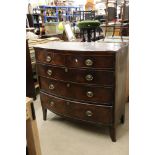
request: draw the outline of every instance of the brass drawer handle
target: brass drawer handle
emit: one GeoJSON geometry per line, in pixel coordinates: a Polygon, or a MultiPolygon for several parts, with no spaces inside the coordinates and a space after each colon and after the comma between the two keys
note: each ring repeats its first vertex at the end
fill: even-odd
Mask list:
{"type": "Polygon", "coordinates": [[[53,90],[55,88],[53,84],[50,84],[49,87],[49,89],[53,90]]]}
{"type": "Polygon", "coordinates": [[[93,80],[93,76],[90,74],[89,74],[85,76],[85,79],[88,81],[92,81],[93,80]]]}
{"type": "Polygon", "coordinates": [[[52,70],[48,69],[47,72],[47,73],[50,77],[52,74],[52,70]]]}
{"type": "Polygon", "coordinates": [[[65,72],[68,72],[68,68],[65,68],[65,72]]]}
{"type": "Polygon", "coordinates": [[[87,110],[86,113],[87,116],[90,117],[93,115],[93,112],[89,110],[87,110]]]}
{"type": "Polygon", "coordinates": [[[70,86],[70,84],[68,82],[66,86],[69,88],[70,86]]]}
{"type": "Polygon", "coordinates": [[[51,57],[49,56],[47,56],[46,59],[47,62],[50,62],[51,61],[51,57]]]}
{"type": "Polygon", "coordinates": [[[93,65],[93,61],[90,59],[86,59],[85,61],[85,65],[88,66],[92,66],[93,65]]]}
{"type": "Polygon", "coordinates": [[[53,106],[54,106],[54,102],[52,101],[50,101],[50,105],[53,106]]]}
{"type": "Polygon", "coordinates": [[[91,98],[92,96],[93,98],[93,92],[91,91],[87,91],[87,97],[91,98]]]}
{"type": "Polygon", "coordinates": [[[68,107],[70,104],[70,102],[67,101],[66,104],[68,107]]]}

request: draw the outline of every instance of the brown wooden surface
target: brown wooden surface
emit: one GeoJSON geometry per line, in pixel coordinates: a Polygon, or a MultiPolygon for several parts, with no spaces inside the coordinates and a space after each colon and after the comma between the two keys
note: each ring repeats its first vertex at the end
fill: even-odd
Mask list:
{"type": "Polygon", "coordinates": [[[32,103],[32,99],[28,98],[26,98],[26,135],[27,145],[28,151],[28,155],[41,155],[41,151],[39,137],[37,125],[36,120],[33,119],[32,110],[32,105],[30,105],[34,103],[32,103]]]}
{"type": "Polygon", "coordinates": [[[38,62],[50,64],[55,65],[64,65],[65,63],[65,59],[64,55],[56,53],[53,52],[55,51],[51,51],[44,49],[42,50],[36,50],[36,61],[38,62]],[[51,61],[49,62],[46,61],[46,58],[47,56],[51,58],[51,61]]]}
{"type": "Polygon", "coordinates": [[[112,56],[109,52],[109,54],[104,56],[100,55],[86,55],[82,54],[83,52],[79,54],[63,54],[63,52],[56,53],[58,52],[53,50],[40,49],[36,49],[36,61],[42,63],[54,65],[60,65],[68,67],[74,67],[95,68],[110,69],[114,69],[114,56],[112,56]],[[85,63],[85,62],[88,58],[89,59],[93,61],[93,62],[92,66],[87,66],[85,63]],[[51,61],[49,62],[46,61],[47,56],[49,56],[51,59],[51,61]]]}
{"type": "Polygon", "coordinates": [[[26,96],[34,99],[36,98],[35,87],[33,77],[32,67],[31,62],[30,54],[28,44],[28,40],[26,40],[26,96]]]}
{"type": "Polygon", "coordinates": [[[125,102],[126,86],[126,77],[127,69],[126,71],[127,65],[128,49],[126,48],[121,50],[119,50],[121,51],[116,54],[116,73],[115,78],[116,76],[115,85],[115,102],[114,106],[115,106],[114,110],[115,120],[115,125],[116,125],[120,122],[120,118],[125,115],[125,106],[126,100],[125,102]]]}
{"type": "Polygon", "coordinates": [[[32,103],[32,99],[27,97],[26,98],[26,120],[31,119],[32,119],[32,117],[30,105],[32,103]]]}
{"type": "Polygon", "coordinates": [[[82,101],[82,100],[85,101],[93,103],[95,102],[99,102],[99,104],[102,104],[111,105],[113,101],[113,89],[110,87],[102,87],[96,86],[84,85],[76,84],[65,82],[58,81],[56,80],[52,80],[41,77],[40,78],[40,88],[41,90],[46,92],[49,93],[66,98],[71,99],[82,101]],[[94,95],[91,98],[87,96],[87,92],[89,91],[92,91],[94,95]],[[50,84],[54,85],[54,89],[53,90],[49,89],[50,84]],[[69,87],[66,85],[69,84],[69,87]]]}
{"type": "Polygon", "coordinates": [[[47,109],[48,109],[62,116],[66,116],[71,118],[75,118],[83,121],[101,123],[102,125],[106,125],[109,123],[109,128],[110,134],[112,141],[116,141],[116,125],[121,122],[124,123],[124,113],[125,95],[126,89],[125,82],[126,78],[125,73],[126,73],[127,55],[127,50],[128,46],[127,43],[85,43],[71,42],[65,43],[53,42],[35,47],[36,56],[37,60],[37,70],[39,78],[39,82],[41,91],[41,100],[43,111],[43,117],[46,121],[47,109]],[[93,81],[86,81],[85,76],[90,73],[93,77],[93,81]],[[93,64],[91,66],[87,66],[84,62],[88,59],[92,60],[93,64]],[[55,106],[51,106],[48,100],[52,100],[55,102],[55,106]],[[93,93],[93,97],[88,97],[87,92],[90,91],[93,93]],[[92,111],[93,115],[87,118],[86,113],[87,110],[90,114],[92,111]],[[49,62],[46,61],[47,56],[51,56],[51,61],[49,62]],[[46,72],[50,69],[52,72],[51,76],[46,72]],[[53,89],[49,89],[49,87],[52,83],[53,89]],[[51,96],[42,95],[45,93],[51,96]]]}
{"type": "Polygon", "coordinates": [[[90,122],[95,122],[100,123],[111,124],[112,122],[112,109],[113,108],[100,105],[94,105],[86,103],[81,103],[68,100],[67,101],[63,99],[55,97],[51,95],[48,95],[44,93],[40,93],[40,96],[42,101],[42,105],[46,108],[47,108],[52,111],[62,115],[68,116],[79,119],[83,119],[90,122]],[[92,116],[87,116],[86,112],[88,111],[88,110],[92,112],[92,116]],[[51,103],[52,100],[52,105],[51,103]]]}
{"type": "Polygon", "coordinates": [[[91,84],[95,84],[110,85],[114,85],[114,73],[113,71],[105,70],[86,69],[79,69],[73,68],[59,67],[42,64],[38,64],[37,67],[38,75],[41,76],[64,81],[80,83],[84,83],[87,84],[87,83],[91,84]],[[90,81],[89,82],[86,78],[87,75],[90,75],[94,78],[90,81]],[[49,69],[51,71],[51,75],[48,74],[49,69]]]}
{"type": "MultiPolygon", "coordinates": [[[[129,102],[129,53],[127,54],[127,58],[126,71],[126,91],[125,96],[126,102],[129,102]]],[[[129,49],[126,50],[129,52],[129,49]]]]}
{"type": "Polygon", "coordinates": [[[71,55],[67,56],[66,61],[66,66],[71,67],[87,67],[89,66],[86,66],[85,61],[88,59],[92,60],[93,63],[91,67],[90,65],[91,68],[95,68],[110,69],[114,69],[114,56],[109,55],[101,56],[103,55],[96,56],[98,55],[81,55],[83,54],[78,55],[74,54],[75,55],[71,55]]]}

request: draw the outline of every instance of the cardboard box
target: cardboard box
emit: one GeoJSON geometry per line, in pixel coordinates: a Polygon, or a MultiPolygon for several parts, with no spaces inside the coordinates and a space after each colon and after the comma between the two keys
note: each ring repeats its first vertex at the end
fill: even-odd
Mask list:
{"type": "Polygon", "coordinates": [[[58,24],[60,23],[56,22],[52,22],[54,23],[45,23],[45,34],[56,34],[61,32],[58,30],[58,24]]]}

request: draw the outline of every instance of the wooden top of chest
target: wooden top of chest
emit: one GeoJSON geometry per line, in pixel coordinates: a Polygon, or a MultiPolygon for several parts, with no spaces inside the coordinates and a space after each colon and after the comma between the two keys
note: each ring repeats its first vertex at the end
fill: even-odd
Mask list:
{"type": "Polygon", "coordinates": [[[90,42],[49,42],[47,43],[34,46],[34,48],[48,49],[64,51],[88,51],[92,52],[97,51],[103,51],[116,52],[125,47],[129,45],[126,43],[106,43],[90,42]]]}

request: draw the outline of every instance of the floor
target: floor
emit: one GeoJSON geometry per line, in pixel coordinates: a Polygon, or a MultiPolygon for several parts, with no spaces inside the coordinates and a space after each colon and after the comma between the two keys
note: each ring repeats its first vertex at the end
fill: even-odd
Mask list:
{"type": "Polygon", "coordinates": [[[43,122],[42,116],[42,112],[39,95],[38,94],[36,101],[34,101],[35,110],[36,114],[37,122],[39,133],[40,141],[41,145],[42,155],[128,155],[129,153],[129,116],[128,118],[129,105],[127,102],[126,107],[126,117],[125,124],[123,125],[119,125],[117,129],[117,142],[115,143],[112,142],[109,136],[109,133],[107,128],[93,126],[93,125],[81,123],[76,123],[65,119],[60,117],[49,111],[48,110],[47,120],[43,122]]]}

